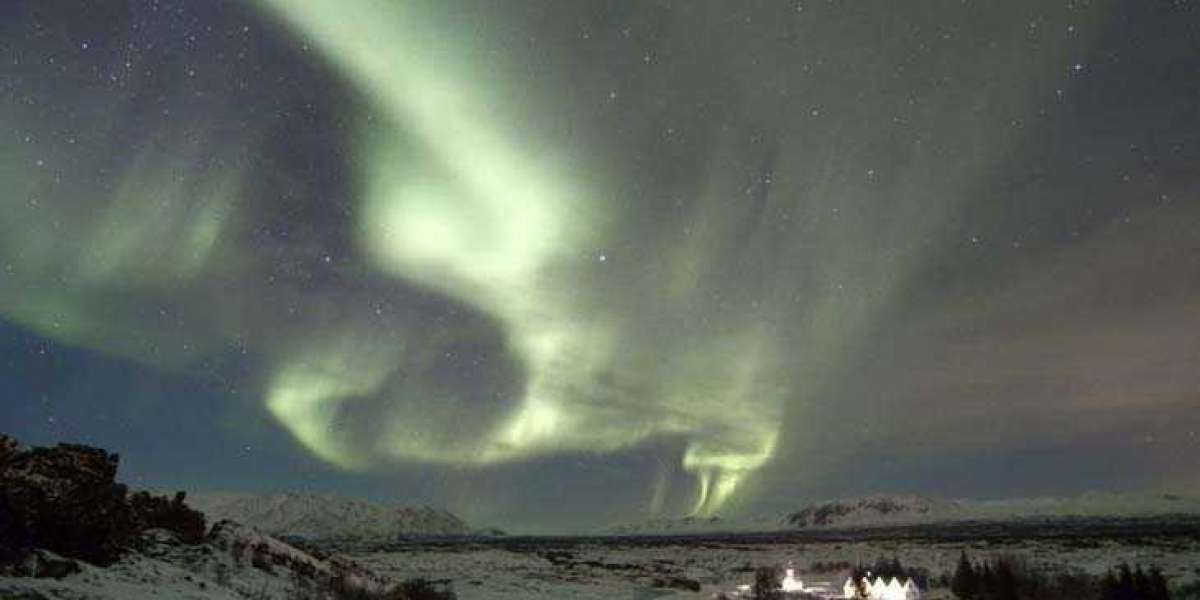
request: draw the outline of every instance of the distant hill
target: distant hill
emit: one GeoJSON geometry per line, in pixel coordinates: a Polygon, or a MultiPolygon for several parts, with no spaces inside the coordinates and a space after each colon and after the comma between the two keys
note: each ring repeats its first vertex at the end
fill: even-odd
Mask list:
{"type": "Polygon", "coordinates": [[[642,522],[623,524],[611,527],[606,533],[618,535],[629,535],[671,533],[703,533],[729,530],[738,528],[736,523],[731,524],[717,516],[705,517],[688,516],[676,518],[657,518],[642,522]]]}
{"type": "Polygon", "coordinates": [[[847,527],[868,525],[955,520],[962,516],[966,508],[962,501],[941,500],[917,496],[898,496],[877,495],[861,498],[827,501],[810,504],[795,512],[786,515],[780,520],[783,526],[789,528],[831,527],[847,527]]]}
{"type": "Polygon", "coordinates": [[[329,540],[374,541],[389,541],[403,538],[470,535],[473,531],[465,522],[448,511],[427,507],[392,506],[334,496],[300,493],[256,494],[232,492],[204,492],[188,495],[186,503],[204,513],[210,521],[227,519],[247,524],[273,535],[329,540]]]}
{"type": "Polygon", "coordinates": [[[1076,497],[1042,497],[995,500],[949,500],[910,495],[882,495],[812,503],[782,517],[780,524],[784,528],[839,528],[966,521],[1000,521],[1043,518],[1090,517],[1136,517],[1175,514],[1200,514],[1200,498],[1167,494],[1135,494],[1087,493],[1076,497]]]}
{"type": "Polygon", "coordinates": [[[868,528],[898,525],[984,521],[1006,521],[1051,518],[1088,517],[1146,517],[1176,514],[1200,515],[1200,498],[1167,494],[1134,494],[1089,493],[1074,497],[1044,497],[991,500],[942,499],[917,495],[879,495],[812,502],[782,516],[735,519],[708,517],[658,518],[610,527],[605,533],[617,535],[648,535],[694,533],[868,528]]]}

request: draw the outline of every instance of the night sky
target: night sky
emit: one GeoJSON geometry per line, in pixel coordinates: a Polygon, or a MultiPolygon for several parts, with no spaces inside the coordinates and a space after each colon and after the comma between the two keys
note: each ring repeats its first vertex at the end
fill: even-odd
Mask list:
{"type": "Polygon", "coordinates": [[[331,492],[377,500],[441,505],[478,524],[553,532],[670,514],[748,514],[794,508],[804,501],[877,491],[986,498],[1111,491],[1200,491],[1200,46],[1200,3],[1188,0],[1102,1],[459,1],[307,0],[106,2],[6,0],[0,9],[0,429],[30,443],[87,442],[121,452],[123,477],[135,486],[331,492]]]}

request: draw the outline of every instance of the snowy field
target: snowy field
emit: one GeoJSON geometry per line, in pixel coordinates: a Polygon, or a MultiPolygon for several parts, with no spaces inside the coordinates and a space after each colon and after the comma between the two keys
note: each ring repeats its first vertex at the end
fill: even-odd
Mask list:
{"type": "MultiPolygon", "coordinates": [[[[615,598],[710,598],[715,592],[733,590],[738,584],[751,582],[754,566],[792,564],[807,583],[825,581],[840,586],[846,574],[837,563],[869,562],[881,556],[898,557],[905,565],[928,569],[932,578],[952,571],[961,550],[976,558],[1005,554],[1016,555],[1048,570],[1099,573],[1122,563],[1160,566],[1175,583],[1196,579],[1200,564],[1200,540],[1183,535],[1122,540],[1076,538],[1063,540],[958,542],[914,541],[888,541],[785,543],[712,541],[644,543],[614,540],[507,542],[403,548],[398,551],[355,554],[352,559],[379,573],[399,578],[449,579],[462,600],[504,599],[615,598]],[[699,585],[699,591],[685,589],[688,581],[699,585]],[[812,570],[817,563],[825,563],[819,571],[812,570]]],[[[947,591],[934,589],[925,598],[949,598],[947,591]]]]}
{"type": "MultiPolygon", "coordinates": [[[[411,542],[387,547],[338,544],[324,545],[315,557],[245,526],[228,523],[201,545],[181,545],[165,532],[151,530],[146,536],[154,542],[105,569],[82,564],[80,571],[60,578],[0,577],[0,598],[103,600],[158,598],[291,600],[328,597],[314,586],[338,571],[371,588],[382,589],[395,582],[417,578],[450,584],[462,600],[483,600],[708,598],[749,583],[757,566],[791,566],[808,586],[825,582],[839,588],[850,565],[896,556],[905,566],[925,569],[934,580],[950,572],[964,549],[975,561],[1003,555],[1020,558],[1044,572],[1085,572],[1097,575],[1120,564],[1159,566],[1175,586],[1200,578],[1200,530],[1193,522],[1161,520],[1136,522],[1086,521],[1015,525],[984,524],[854,531],[642,537],[508,538],[411,542]]],[[[925,600],[944,600],[950,597],[944,588],[925,592],[925,600]]]]}

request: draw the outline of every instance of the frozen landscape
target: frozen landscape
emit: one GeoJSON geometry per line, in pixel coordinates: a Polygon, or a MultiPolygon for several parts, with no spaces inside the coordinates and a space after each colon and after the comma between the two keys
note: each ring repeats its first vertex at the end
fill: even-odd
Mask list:
{"type": "Polygon", "coordinates": [[[1200,0],[0,0],[0,600],[651,600],[1200,600],[1200,0]]]}
{"type": "MultiPolygon", "coordinates": [[[[970,542],[929,539],[860,539],[849,533],[846,541],[808,541],[803,538],[764,540],[730,537],[514,539],[490,541],[422,542],[384,550],[348,551],[345,557],[387,581],[419,578],[449,583],[460,599],[519,599],[706,598],[751,583],[755,566],[791,564],[805,581],[827,582],[840,587],[851,565],[883,556],[898,556],[909,566],[927,569],[935,576],[952,571],[960,552],[1020,555],[1052,571],[1085,571],[1096,575],[1121,563],[1160,565],[1176,587],[1197,580],[1200,561],[1200,539],[1194,521],[1188,535],[1071,536],[1057,539],[988,539],[970,542]]],[[[107,569],[90,567],[61,579],[0,578],[0,594],[30,594],[16,597],[109,599],[168,596],[186,598],[292,598],[297,592],[296,580],[288,567],[276,567],[271,574],[253,566],[250,556],[239,562],[232,556],[219,554],[195,561],[195,555],[173,548],[156,557],[136,556],[107,569]]],[[[934,587],[923,598],[951,598],[946,588],[934,587]]]]}
{"type": "MultiPolygon", "coordinates": [[[[1200,518],[1193,517],[1050,519],[1013,524],[960,522],[940,527],[916,526],[793,532],[570,538],[518,538],[471,543],[438,544],[428,543],[350,553],[354,560],[377,572],[400,578],[417,577],[450,579],[461,598],[567,598],[708,597],[752,582],[756,566],[791,565],[805,581],[826,581],[840,588],[852,566],[884,557],[898,557],[908,566],[927,570],[933,579],[952,573],[961,552],[980,557],[1015,555],[1048,572],[1100,574],[1121,564],[1158,565],[1177,588],[1200,578],[1200,518]]],[[[924,598],[950,598],[948,589],[935,586],[924,598]]]]}
{"type": "Polygon", "coordinates": [[[1123,564],[1156,567],[1184,599],[1200,577],[1200,514],[1193,499],[1174,496],[1140,497],[1094,494],[1072,499],[1042,499],[993,502],[944,501],[916,496],[878,496],[813,503],[777,518],[728,523],[719,519],[667,519],[593,535],[540,537],[481,534],[450,512],[424,507],[389,506],[330,495],[297,494],[199,493],[170,500],[143,493],[131,494],[116,481],[117,457],[95,448],[65,444],[50,448],[27,448],[2,437],[0,460],[4,565],[0,575],[0,597],[37,599],[216,598],[284,599],[371,598],[402,600],[430,598],[505,599],[712,597],[752,585],[762,568],[788,568],[811,586],[839,589],[855,567],[895,558],[920,578],[924,598],[949,598],[949,580],[961,555],[985,560],[1009,556],[1042,573],[1098,576],[1123,564]]]}

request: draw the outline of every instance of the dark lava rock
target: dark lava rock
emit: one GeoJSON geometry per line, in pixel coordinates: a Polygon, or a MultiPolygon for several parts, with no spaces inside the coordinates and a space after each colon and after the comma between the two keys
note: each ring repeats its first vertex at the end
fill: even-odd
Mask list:
{"type": "Polygon", "coordinates": [[[118,457],[99,449],[79,445],[61,444],[53,448],[19,449],[9,439],[0,445],[7,447],[0,468],[0,528],[13,536],[4,538],[5,553],[11,559],[35,548],[44,548],[59,554],[102,565],[115,561],[121,550],[133,539],[133,512],[125,500],[126,488],[115,482],[118,457]]]}
{"type": "Polygon", "coordinates": [[[660,588],[670,588],[683,590],[693,592],[700,592],[701,586],[700,582],[682,577],[673,577],[655,578],[653,581],[653,587],[660,588]]]}
{"type": "Polygon", "coordinates": [[[203,514],[185,505],[186,494],[180,490],[171,501],[164,497],[151,495],[143,491],[132,495],[128,500],[135,514],[137,530],[164,529],[174,533],[183,544],[196,544],[202,542],[206,534],[205,519],[203,514]]]}
{"type": "Polygon", "coordinates": [[[11,574],[20,577],[49,578],[60,579],[69,575],[80,572],[81,568],[77,561],[57,555],[51,552],[41,550],[37,550],[32,552],[19,563],[10,569],[11,574]]]}
{"type": "Polygon", "coordinates": [[[184,541],[199,541],[204,535],[203,516],[184,506],[182,493],[173,500],[155,498],[143,493],[129,499],[126,487],[116,482],[118,456],[97,448],[73,444],[25,449],[8,436],[0,435],[0,564],[16,564],[30,556],[34,549],[45,549],[59,555],[103,566],[115,562],[122,552],[136,543],[139,532],[150,527],[164,527],[176,532],[184,541]]]}

